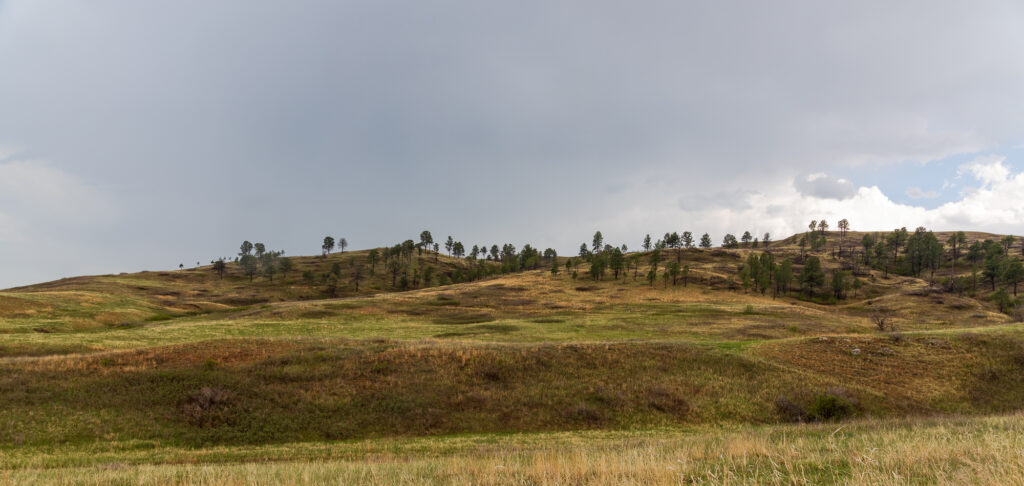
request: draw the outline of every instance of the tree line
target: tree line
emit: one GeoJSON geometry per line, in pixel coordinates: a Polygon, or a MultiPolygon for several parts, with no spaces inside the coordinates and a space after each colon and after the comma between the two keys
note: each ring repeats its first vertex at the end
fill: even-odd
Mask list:
{"type": "MultiPolygon", "coordinates": [[[[798,288],[806,298],[825,297],[837,301],[863,288],[864,269],[876,269],[887,279],[890,273],[916,277],[924,276],[954,292],[979,291],[983,282],[999,301],[1013,306],[1019,285],[1024,279],[1024,244],[1018,257],[1011,252],[1017,241],[1014,235],[968,243],[965,232],[951,233],[943,242],[931,231],[919,226],[912,232],[905,227],[886,233],[864,233],[858,241],[849,241],[850,222],[845,218],[837,222],[838,232],[831,232],[828,220],[812,220],[795,241],[799,250],[795,256],[780,259],[773,253],[770,233],[757,237],[747,230],[737,239],[731,232],[723,237],[722,248],[765,248],[760,254],[750,253],[739,268],[737,282],[744,290],[783,296],[798,288]],[[822,265],[822,253],[833,236],[832,256],[841,265],[826,275],[822,265]]],[[[579,266],[588,263],[587,276],[594,280],[644,277],[652,287],[659,279],[667,285],[689,285],[691,266],[683,262],[683,250],[695,248],[709,249],[713,246],[708,232],[697,238],[691,231],[667,232],[656,241],[647,233],[639,244],[644,253],[630,252],[626,244],[608,244],[600,230],[589,241],[581,244],[577,255],[560,261],[553,247],[540,251],[528,243],[518,250],[512,243],[467,245],[448,235],[442,243],[446,255],[467,262],[460,266],[440,265],[441,243],[435,241],[430,231],[423,230],[417,240],[409,239],[391,246],[368,250],[363,261],[351,260],[350,282],[357,292],[361,281],[382,271],[390,288],[401,290],[477,280],[494,275],[537,269],[546,264],[554,276],[565,270],[573,279],[580,278],[579,266]],[[646,262],[648,268],[642,275],[639,269],[646,262]]],[[[251,282],[257,275],[272,281],[277,274],[287,275],[295,266],[281,251],[268,250],[263,243],[243,242],[234,261],[251,282]]],[[[323,285],[327,295],[344,285],[340,263],[336,263],[327,271],[318,274],[308,269],[302,277],[312,285],[323,285]]],[[[320,245],[324,259],[337,247],[343,254],[348,246],[347,238],[326,236],[320,245]]],[[[222,279],[228,264],[223,258],[211,262],[214,270],[222,279]]]]}
{"type": "MultiPolygon", "coordinates": [[[[261,275],[272,281],[274,276],[279,273],[286,275],[293,269],[293,263],[291,259],[284,257],[284,251],[267,250],[264,244],[258,242],[254,244],[245,239],[239,248],[239,252],[234,260],[243,274],[249,277],[250,282],[257,275],[261,275]]],[[[227,269],[227,262],[223,257],[211,262],[213,271],[222,279],[227,269]]]]}
{"type": "MultiPolygon", "coordinates": [[[[442,265],[439,259],[441,244],[435,241],[430,231],[423,230],[418,240],[408,239],[394,245],[367,250],[364,258],[354,258],[334,262],[329,268],[317,270],[307,269],[302,274],[303,279],[309,286],[321,286],[325,295],[332,296],[349,283],[356,292],[367,277],[381,275],[391,289],[401,290],[472,281],[494,275],[539,269],[543,263],[557,265],[557,252],[550,247],[542,251],[527,243],[520,249],[510,243],[486,245],[474,244],[467,253],[466,245],[448,235],[443,248],[449,257],[464,260],[462,265],[442,265]],[[351,268],[348,272],[343,271],[346,266],[351,268]]],[[[251,281],[258,275],[272,282],[276,274],[288,274],[294,269],[294,262],[284,256],[284,251],[268,251],[263,243],[252,243],[247,240],[242,243],[233,262],[237,269],[251,281]]],[[[343,254],[348,246],[347,238],[326,236],[321,241],[321,257],[326,259],[337,247],[343,254]]],[[[223,258],[211,261],[211,268],[222,280],[230,263],[223,258]]]]}
{"type": "MultiPolygon", "coordinates": [[[[798,239],[799,252],[797,258],[803,263],[798,282],[809,298],[817,289],[828,287],[833,299],[843,299],[851,288],[855,292],[865,284],[856,275],[868,275],[862,268],[878,270],[886,279],[891,274],[920,278],[927,276],[931,282],[946,291],[958,293],[982,291],[982,282],[987,286],[991,298],[1004,313],[1020,304],[1016,298],[1019,285],[1024,279],[1024,245],[1020,245],[1019,256],[1012,253],[1018,240],[1014,235],[1006,235],[996,239],[977,240],[968,244],[967,234],[962,231],[952,232],[942,241],[933,231],[918,226],[912,233],[905,226],[888,232],[863,233],[859,241],[847,243],[847,234],[850,229],[849,220],[843,219],[838,222],[838,242],[831,255],[842,264],[829,277],[822,272],[820,258],[809,255],[826,249],[829,225],[825,220],[811,221],[806,232],[798,239]]],[[[774,271],[764,261],[754,262],[751,256],[741,268],[739,277],[743,287],[764,291],[766,279],[775,284],[774,271]]],[[[794,278],[783,271],[773,292],[788,285],[787,278],[794,278]]]]}

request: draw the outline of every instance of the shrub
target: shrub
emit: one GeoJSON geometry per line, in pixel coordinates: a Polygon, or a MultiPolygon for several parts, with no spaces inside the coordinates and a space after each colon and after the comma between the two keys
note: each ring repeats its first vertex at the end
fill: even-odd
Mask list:
{"type": "Polygon", "coordinates": [[[817,394],[807,409],[807,415],[809,419],[817,421],[832,421],[844,419],[852,415],[854,408],[853,403],[847,398],[831,392],[817,394]]]}
{"type": "Polygon", "coordinates": [[[190,396],[180,407],[182,414],[187,422],[199,426],[210,426],[215,425],[223,419],[224,410],[231,401],[234,395],[229,391],[216,387],[205,386],[190,396]]]}
{"type": "Polygon", "coordinates": [[[786,422],[802,422],[806,420],[807,415],[803,407],[786,396],[779,396],[775,402],[776,413],[786,422]]]}
{"type": "Polygon", "coordinates": [[[879,331],[883,332],[887,330],[895,331],[895,327],[892,321],[892,311],[886,308],[876,308],[871,315],[871,320],[879,331]]]}
{"type": "Polygon", "coordinates": [[[1005,289],[1000,289],[992,295],[992,299],[998,307],[1000,312],[1007,314],[1011,314],[1015,303],[1012,297],[1007,293],[1005,289]]]}
{"type": "Polygon", "coordinates": [[[775,408],[777,413],[782,420],[788,422],[818,422],[842,420],[851,416],[856,411],[857,401],[848,395],[846,391],[838,388],[831,388],[823,392],[817,393],[813,399],[808,400],[808,393],[804,391],[797,392],[795,399],[788,396],[779,396],[775,402],[775,408]],[[805,406],[801,404],[809,403],[805,406]]]}

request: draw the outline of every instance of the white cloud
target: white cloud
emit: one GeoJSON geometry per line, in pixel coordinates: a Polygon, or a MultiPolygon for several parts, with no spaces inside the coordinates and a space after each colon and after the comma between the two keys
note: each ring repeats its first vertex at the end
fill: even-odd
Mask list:
{"type": "MultiPolygon", "coordinates": [[[[764,196],[774,204],[781,204],[805,216],[796,221],[790,221],[792,214],[786,215],[786,221],[775,219],[774,223],[790,232],[801,230],[803,219],[825,216],[830,219],[848,218],[854,226],[863,225],[860,229],[885,229],[905,226],[914,227],[921,225],[938,230],[965,229],[1021,233],[1021,223],[1024,219],[1024,205],[1020,204],[1024,197],[1024,173],[1011,174],[1002,156],[990,156],[976,159],[962,168],[983,184],[981,188],[963,193],[961,198],[932,209],[894,202],[876,187],[860,187],[852,198],[840,201],[819,199],[802,195],[782,194],[764,196]]],[[[768,212],[745,214],[748,225],[770,220],[768,212]]],[[[918,196],[929,197],[932,191],[923,192],[918,196]]]]}
{"type": "Polygon", "coordinates": [[[970,174],[985,186],[989,186],[993,184],[1005,181],[1011,172],[1003,163],[1006,157],[998,155],[986,155],[977,157],[970,162],[961,165],[958,169],[958,177],[966,174],[970,174]]]}
{"type": "MultiPolygon", "coordinates": [[[[817,181],[837,181],[821,174],[797,177],[788,184],[768,180],[757,186],[759,190],[709,193],[705,198],[699,192],[687,197],[694,205],[672,204],[656,191],[643,192],[650,186],[638,183],[632,186],[629,194],[637,203],[620,210],[614,210],[603,220],[587,220],[587,228],[572,228],[577,234],[584,234],[586,229],[603,229],[607,240],[634,243],[645,233],[659,236],[662,232],[689,230],[699,234],[709,232],[717,245],[725,233],[737,234],[748,230],[758,235],[769,232],[778,239],[804,230],[811,219],[826,219],[834,226],[839,219],[848,218],[854,230],[881,231],[905,226],[911,228],[922,226],[939,231],[948,230],[972,230],[1019,234],[1024,233],[1024,204],[1024,173],[1010,173],[999,156],[966,164],[965,173],[983,182],[983,187],[961,193],[960,199],[932,208],[895,202],[876,186],[854,188],[850,196],[843,199],[824,197],[803,189],[817,181]],[[715,203],[714,198],[726,196],[731,200],[727,204],[715,203]]],[[[909,195],[932,196],[932,191],[908,191],[909,195]]]]}
{"type": "Polygon", "coordinates": [[[937,198],[940,194],[939,192],[932,190],[925,191],[918,187],[909,187],[906,191],[907,196],[913,199],[932,199],[937,198]]]}

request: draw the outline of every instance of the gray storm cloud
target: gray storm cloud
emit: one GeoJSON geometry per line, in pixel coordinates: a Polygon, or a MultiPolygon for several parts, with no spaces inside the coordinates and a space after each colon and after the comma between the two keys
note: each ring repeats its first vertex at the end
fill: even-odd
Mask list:
{"type": "Polygon", "coordinates": [[[856,190],[852,183],[848,180],[835,178],[823,173],[816,173],[797,177],[794,181],[794,186],[801,194],[818,198],[842,200],[850,198],[856,194],[856,190]]]}
{"type": "MultiPolygon", "coordinates": [[[[1024,51],[1006,47],[1024,45],[1023,14],[1017,2],[641,2],[362,2],[336,1],[100,2],[0,0],[0,151],[60,173],[63,182],[94,204],[110,204],[109,217],[67,223],[65,216],[25,209],[26,199],[0,198],[0,234],[15,235],[0,243],[0,287],[87,272],[164,268],[230,254],[243,237],[297,254],[314,253],[323,234],[346,235],[356,248],[395,242],[424,229],[474,242],[530,242],[568,252],[600,225],[608,238],[634,243],[640,230],[655,233],[683,225],[681,200],[690,212],[702,200],[717,211],[735,204],[715,196],[791,187],[796,176],[843,166],[929,160],[1007,143],[1024,130],[1024,51]]],[[[708,216],[699,231],[721,232],[740,220],[708,216]]],[[[809,192],[840,198],[848,187],[808,188],[809,192]]]]}

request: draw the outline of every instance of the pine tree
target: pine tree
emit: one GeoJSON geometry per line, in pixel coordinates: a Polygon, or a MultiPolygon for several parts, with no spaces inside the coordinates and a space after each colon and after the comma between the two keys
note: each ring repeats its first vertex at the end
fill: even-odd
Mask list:
{"type": "Polygon", "coordinates": [[[712,245],[711,239],[708,233],[704,233],[701,238],[700,243],[700,247],[704,249],[709,249],[713,246],[712,245]]]}
{"type": "Polygon", "coordinates": [[[825,277],[821,267],[821,263],[818,257],[813,256],[808,258],[801,273],[800,280],[802,285],[807,291],[809,296],[813,295],[815,289],[824,285],[825,277]]]}

